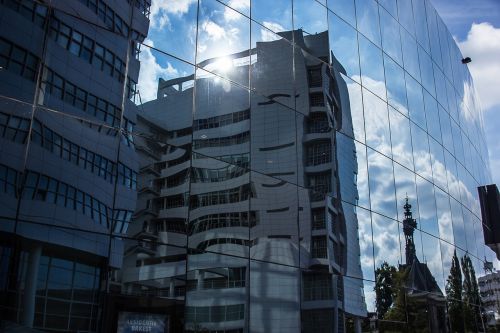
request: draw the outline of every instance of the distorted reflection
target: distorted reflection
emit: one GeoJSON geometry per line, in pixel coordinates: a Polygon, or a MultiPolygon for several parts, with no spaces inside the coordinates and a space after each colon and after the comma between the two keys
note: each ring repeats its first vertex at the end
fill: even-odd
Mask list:
{"type": "Polygon", "coordinates": [[[456,43],[428,0],[192,0],[62,1],[0,0],[0,290],[1,324],[6,331],[95,332],[173,332],[238,333],[261,332],[455,332],[486,331],[483,304],[492,305],[488,289],[495,255],[484,243],[477,186],[491,182],[481,110],[472,79],[456,43]]]}
{"type": "Polygon", "coordinates": [[[129,234],[134,239],[126,249],[123,292],[134,294],[147,293],[156,297],[166,297],[171,303],[185,302],[185,330],[279,332],[306,326],[308,331],[319,327],[343,326],[348,317],[357,322],[366,315],[363,291],[363,274],[360,268],[356,204],[359,197],[356,185],[357,165],[348,89],[344,78],[345,70],[334,57],[331,70],[323,61],[329,57],[327,32],[309,35],[297,30],[279,34],[267,41],[260,42],[251,50],[239,51],[238,55],[255,55],[252,61],[235,63],[235,55],[207,59],[202,62],[204,69],[197,69],[194,84],[192,75],[159,81],[157,99],[143,104],[138,118],[136,147],[140,157],[140,173],[138,178],[139,202],[129,234]],[[282,87],[270,85],[272,78],[288,75],[290,66],[268,67],[278,60],[289,61],[280,55],[286,42],[280,36],[294,35],[294,42],[307,48],[309,53],[295,51],[296,97],[297,113],[280,102],[287,94],[275,93],[287,89],[286,82],[282,87]],[[238,82],[244,81],[249,70],[253,74],[252,93],[211,72],[216,72],[238,82]],[[303,322],[298,321],[302,310],[303,322]]]}

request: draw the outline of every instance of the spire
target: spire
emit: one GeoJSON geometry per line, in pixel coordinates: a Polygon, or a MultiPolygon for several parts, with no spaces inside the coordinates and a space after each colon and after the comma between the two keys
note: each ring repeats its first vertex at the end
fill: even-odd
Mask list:
{"type": "Polygon", "coordinates": [[[406,197],[404,208],[404,212],[403,229],[405,237],[406,245],[405,249],[406,255],[406,264],[411,265],[416,257],[416,251],[413,236],[414,231],[417,226],[417,222],[414,218],[413,220],[411,208],[412,207],[409,201],[407,195],[406,197]]]}

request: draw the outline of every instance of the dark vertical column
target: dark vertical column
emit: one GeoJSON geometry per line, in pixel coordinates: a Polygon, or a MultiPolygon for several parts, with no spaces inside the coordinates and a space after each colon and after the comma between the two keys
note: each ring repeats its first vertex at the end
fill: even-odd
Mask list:
{"type": "Polygon", "coordinates": [[[40,260],[42,251],[42,247],[39,243],[30,249],[29,254],[26,276],[24,283],[23,306],[23,310],[21,320],[21,324],[27,327],[33,327],[33,325],[35,310],[36,292],[40,260]]]}

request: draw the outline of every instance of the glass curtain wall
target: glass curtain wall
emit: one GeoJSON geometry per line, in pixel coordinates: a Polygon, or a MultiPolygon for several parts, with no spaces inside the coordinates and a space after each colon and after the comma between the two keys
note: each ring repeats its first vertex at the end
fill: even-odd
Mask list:
{"type": "Polygon", "coordinates": [[[491,182],[481,111],[470,74],[455,41],[428,0],[195,0],[174,1],[144,0],[111,1],[105,0],[40,1],[0,0],[0,278],[2,318],[8,328],[31,327],[42,331],[87,332],[221,332],[232,333],[255,332],[482,331],[484,327],[477,278],[484,274],[484,261],[495,261],[495,254],[484,245],[477,187],[491,182]]]}

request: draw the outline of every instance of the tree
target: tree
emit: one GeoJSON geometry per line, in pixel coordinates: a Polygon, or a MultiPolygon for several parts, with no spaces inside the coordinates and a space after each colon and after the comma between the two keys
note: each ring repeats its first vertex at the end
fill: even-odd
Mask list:
{"type": "MultiPolygon", "coordinates": [[[[427,309],[427,303],[421,299],[413,297],[408,294],[409,290],[406,285],[410,271],[410,267],[407,267],[399,270],[393,277],[394,283],[394,290],[393,294],[394,300],[392,305],[385,315],[385,319],[389,321],[389,323],[397,323],[395,322],[405,323],[404,332],[411,333],[425,333],[430,332],[429,325],[429,315],[427,309]]],[[[402,327],[396,328],[389,324],[390,325],[381,326],[381,331],[401,331],[402,327]]]]}
{"type": "Polygon", "coordinates": [[[395,282],[394,279],[396,272],[396,268],[384,261],[380,267],[376,269],[375,273],[376,279],[375,285],[374,289],[376,294],[376,304],[377,314],[379,319],[383,319],[386,313],[392,305],[395,295],[393,287],[395,282]]]}
{"type": "Polygon", "coordinates": [[[452,332],[457,332],[461,333],[464,332],[463,321],[463,309],[461,299],[462,301],[462,275],[458,258],[455,250],[452,258],[452,262],[450,271],[445,288],[447,296],[447,302],[449,318],[450,322],[452,326],[452,332]]]}
{"type": "Polygon", "coordinates": [[[470,257],[466,254],[461,259],[463,275],[464,277],[462,295],[464,311],[465,327],[467,331],[476,331],[479,326],[481,326],[481,320],[479,308],[481,300],[480,299],[480,295],[474,268],[470,257]]]}

